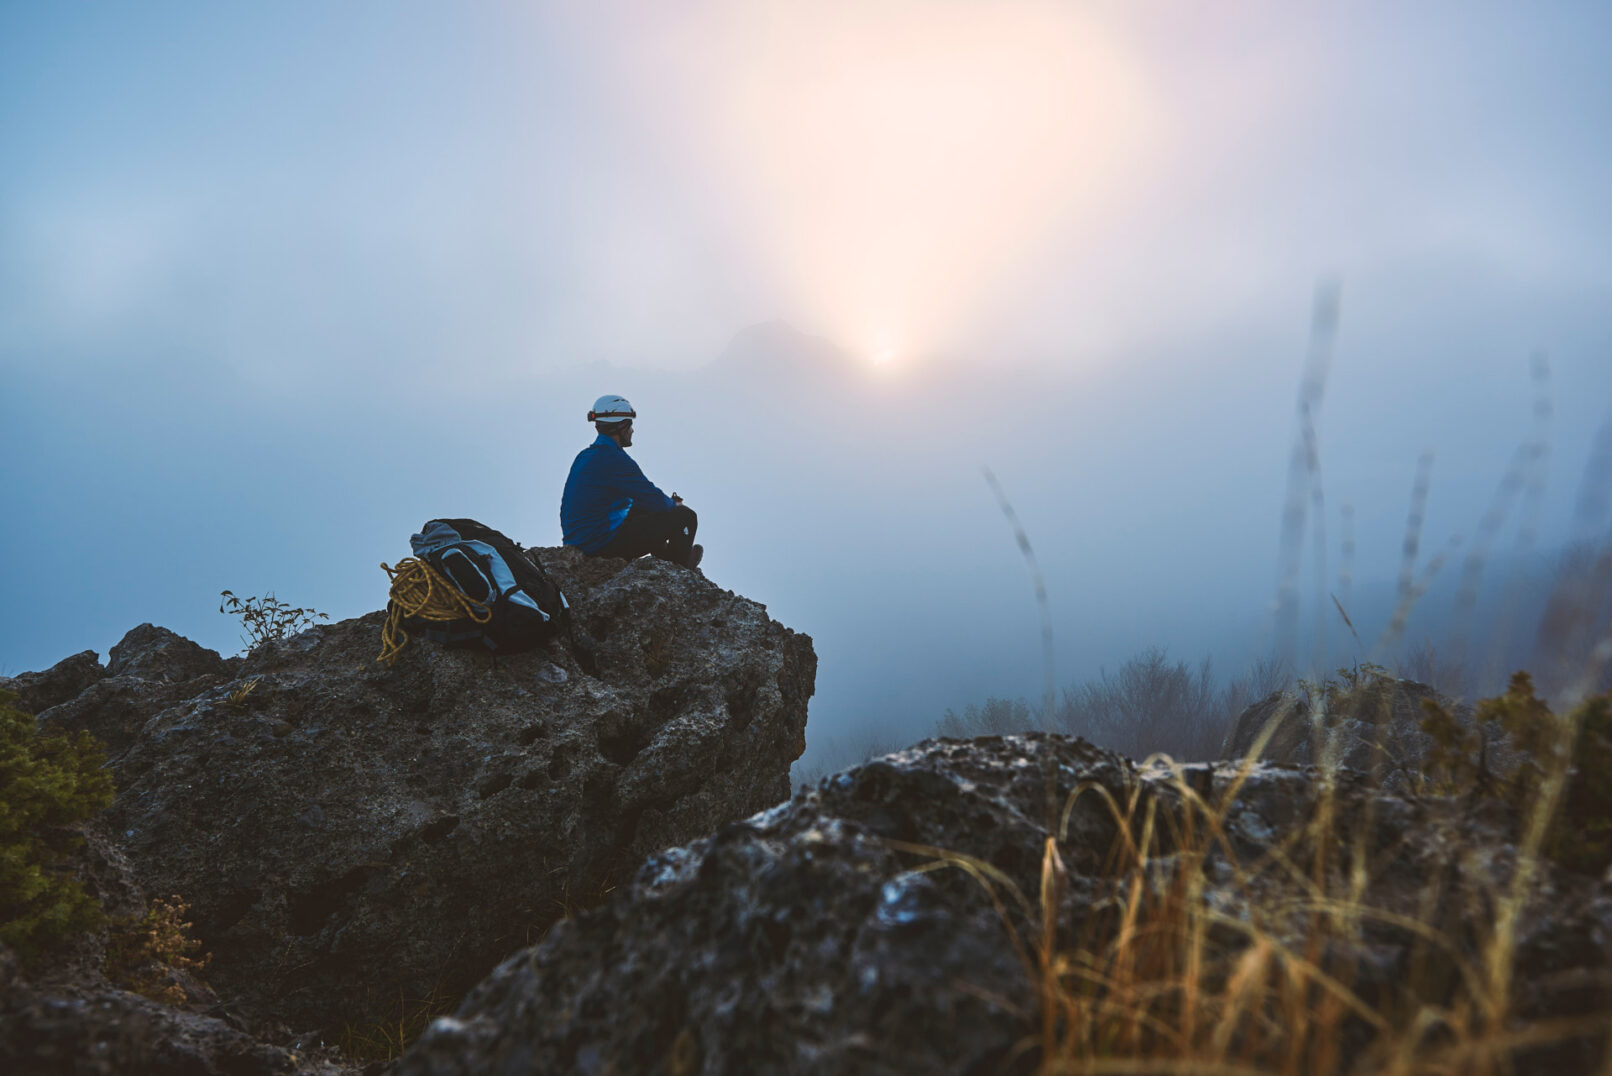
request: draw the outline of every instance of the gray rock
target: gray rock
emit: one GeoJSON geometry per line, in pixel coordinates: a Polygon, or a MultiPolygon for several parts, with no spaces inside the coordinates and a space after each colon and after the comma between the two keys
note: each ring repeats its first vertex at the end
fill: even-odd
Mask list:
{"type": "Polygon", "coordinates": [[[184,897],[212,961],[207,977],[220,994],[250,1011],[305,1029],[371,1025],[427,997],[454,997],[560,917],[622,883],[643,857],[787,798],[789,764],[800,754],[816,666],[810,640],[771,621],[760,606],[721,589],[697,573],[659,561],[584,561],[572,550],[546,550],[543,562],[564,587],[581,625],[598,641],[598,676],[585,675],[562,646],[504,658],[413,641],[392,668],[377,664],[383,613],[345,621],[256,649],[224,680],[167,706],[132,731],[114,764],[120,794],[100,826],[128,857],[147,891],[184,897]],[[561,682],[538,674],[553,665],[567,672],[561,682]]]}
{"type": "Polygon", "coordinates": [[[205,648],[169,630],[147,623],[130,630],[109,652],[108,674],[114,676],[129,676],[142,679],[183,683],[203,676],[224,675],[227,670],[224,659],[215,651],[205,648]]]}
{"type": "Polygon", "coordinates": [[[1386,677],[1369,679],[1364,689],[1335,696],[1327,712],[1313,707],[1309,695],[1280,690],[1246,709],[1230,728],[1221,756],[1230,759],[1244,759],[1269,729],[1269,737],[1259,755],[1263,760],[1289,765],[1334,765],[1372,774],[1387,787],[1404,788],[1421,770],[1432,739],[1421,731],[1425,699],[1449,708],[1461,721],[1471,720],[1471,708],[1458,705],[1425,684],[1386,677]]]}
{"type": "Polygon", "coordinates": [[[333,1076],[357,1070],[323,1056],[265,1043],[217,1018],[163,1004],[110,986],[69,993],[52,993],[15,981],[7,985],[0,1006],[0,1070],[21,1075],[122,1076],[129,1073],[169,1074],[185,1076],[333,1076]]]}
{"type": "Polygon", "coordinates": [[[100,665],[96,651],[87,650],[62,660],[47,670],[40,672],[26,672],[14,677],[0,677],[0,690],[12,691],[18,695],[18,704],[25,713],[38,714],[58,704],[76,697],[94,683],[106,675],[106,669],[100,665]]]}
{"type": "Polygon", "coordinates": [[[52,733],[88,732],[104,745],[109,758],[114,758],[134,743],[150,720],[163,711],[202,692],[227,682],[223,676],[205,676],[182,682],[148,680],[133,676],[107,676],[93,683],[77,696],[38,714],[42,730],[52,733]]]}
{"type": "MultiPolygon", "coordinates": [[[[1060,851],[1068,881],[1053,918],[1065,938],[1096,922],[1124,891],[1108,857],[1118,830],[1104,797],[1124,803],[1130,790],[1158,808],[1163,840],[1149,871],[1161,886],[1199,861],[1173,851],[1166,834],[1186,795],[1176,778],[1063,736],[1028,735],[928,742],[827,779],[815,790],[692,844],[655,854],[605,906],[559,924],[542,943],[507,960],[469,995],[455,1015],[435,1021],[399,1064],[398,1076],[498,1073],[975,1073],[1034,1070],[1038,1056],[1014,1051],[1037,1034],[1034,980],[1011,940],[1037,937],[1042,855],[1060,809],[1079,786],[1060,851]],[[982,878],[997,870],[1028,898],[1026,912],[1000,880],[987,885],[963,869],[923,870],[942,853],[970,856],[982,878]]],[[[1514,818],[1446,800],[1418,801],[1386,793],[1356,774],[1339,776],[1334,807],[1374,866],[1364,898],[1383,910],[1423,920],[1428,879],[1441,879],[1448,895],[1430,924],[1465,945],[1473,941],[1466,917],[1506,883],[1514,818]]],[[[1612,1010],[1612,888],[1548,871],[1520,926],[1519,967],[1533,970],[1513,984],[1518,1011],[1539,1019],[1612,1010]]],[[[1304,905],[1305,879],[1273,870],[1248,883],[1229,868],[1228,846],[1245,865],[1269,853],[1273,835],[1292,836],[1312,814],[1320,787],[1316,771],[1259,765],[1246,775],[1223,763],[1183,767],[1180,780],[1198,796],[1218,798],[1237,782],[1241,789],[1226,819],[1226,844],[1210,846],[1203,897],[1234,923],[1260,910],[1304,905]]],[[[1373,923],[1355,948],[1324,955],[1369,1002],[1402,1002],[1415,934],[1373,923]]],[[[1593,1072],[1604,1037],[1591,1033],[1521,1057],[1517,1071],[1593,1072]]],[[[1268,932],[1301,953],[1305,918],[1262,915],[1268,932]]],[[[1215,944],[1237,948],[1244,936],[1232,931],[1215,944]]]]}
{"type": "Polygon", "coordinates": [[[104,744],[109,756],[116,756],[133,743],[147,722],[167,708],[227,681],[230,666],[216,653],[163,628],[144,623],[128,632],[111,650],[109,663],[105,671],[95,664],[93,651],[73,656],[44,673],[30,673],[18,678],[50,678],[60,687],[37,698],[52,704],[36,711],[44,731],[65,733],[88,732],[104,744]]]}
{"type": "MultiPolygon", "coordinates": [[[[474,991],[454,1018],[437,1021],[404,1060],[399,1073],[564,1072],[998,1072],[1030,1023],[1034,991],[985,888],[961,871],[917,872],[929,857],[898,850],[891,841],[920,843],[976,857],[1026,883],[1040,863],[1047,813],[1046,762],[1063,794],[1084,779],[1122,796],[1131,765],[1118,756],[1063,737],[1028,736],[923,745],[838,775],[780,807],[648,859],[628,888],[601,909],[560,924],[541,945],[511,958],[474,991]]],[[[1078,805],[1071,819],[1070,871],[1096,874],[1117,828],[1093,795],[1078,805]]]]}

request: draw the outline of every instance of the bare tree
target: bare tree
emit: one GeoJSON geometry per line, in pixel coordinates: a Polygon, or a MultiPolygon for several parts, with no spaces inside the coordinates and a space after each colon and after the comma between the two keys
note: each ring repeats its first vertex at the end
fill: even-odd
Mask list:
{"type": "Polygon", "coordinates": [[[1083,737],[1137,759],[1163,752],[1179,759],[1206,759],[1216,755],[1227,724],[1222,693],[1216,686],[1210,659],[1205,659],[1195,670],[1183,662],[1172,662],[1163,648],[1153,647],[1124,663],[1114,675],[1102,669],[1098,679],[1067,689],[1053,720],[1058,730],[1083,737]]]}
{"type": "Polygon", "coordinates": [[[1394,665],[1393,672],[1396,677],[1424,684],[1433,688],[1448,699],[1461,700],[1475,698],[1471,676],[1465,663],[1437,651],[1429,638],[1420,646],[1407,651],[1394,665]]]}

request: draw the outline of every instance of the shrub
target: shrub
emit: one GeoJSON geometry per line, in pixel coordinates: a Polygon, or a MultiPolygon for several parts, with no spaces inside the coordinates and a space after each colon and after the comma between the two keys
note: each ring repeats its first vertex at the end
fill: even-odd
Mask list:
{"type": "Polygon", "coordinates": [[[1553,775],[1566,775],[1562,789],[1552,799],[1555,805],[1548,818],[1543,843],[1544,853],[1570,869],[1598,874],[1612,864],[1612,693],[1587,700],[1562,717],[1555,714],[1537,695],[1528,672],[1517,672],[1503,695],[1479,702],[1472,724],[1464,724],[1433,700],[1425,700],[1422,727],[1434,741],[1428,757],[1426,777],[1431,788],[1442,791],[1476,791],[1494,794],[1519,808],[1532,809],[1550,792],[1547,786],[1553,775]],[[1484,733],[1485,727],[1505,733],[1513,749],[1502,764],[1487,747],[1494,737],[1484,733]]]}
{"type": "Polygon", "coordinates": [[[194,973],[206,965],[209,958],[196,956],[202,944],[188,935],[192,925],[183,919],[189,908],[177,895],[168,900],[154,899],[144,916],[115,922],[109,936],[104,970],[110,980],[156,1001],[175,1006],[184,1004],[188,999],[184,988],[168,979],[169,969],[194,973]]]}
{"type": "Polygon", "coordinates": [[[73,934],[93,928],[104,920],[98,905],[67,870],[66,861],[82,840],[71,827],[92,817],[112,802],[113,786],[100,745],[84,731],[74,737],[41,735],[33,717],[14,708],[15,695],[0,691],[0,941],[13,948],[26,966],[73,934]]]}
{"type": "Polygon", "coordinates": [[[219,612],[239,616],[247,633],[241,638],[250,650],[266,642],[282,639],[314,626],[318,620],[330,620],[329,615],[307,608],[295,608],[278,600],[272,593],[266,596],[241,599],[228,590],[222,590],[219,612]]]}
{"type": "Polygon", "coordinates": [[[1561,811],[1547,844],[1547,852],[1568,868],[1601,875],[1612,863],[1612,692],[1584,703],[1569,716],[1569,723],[1577,728],[1577,741],[1574,753],[1575,768],[1567,787],[1561,811]]]}

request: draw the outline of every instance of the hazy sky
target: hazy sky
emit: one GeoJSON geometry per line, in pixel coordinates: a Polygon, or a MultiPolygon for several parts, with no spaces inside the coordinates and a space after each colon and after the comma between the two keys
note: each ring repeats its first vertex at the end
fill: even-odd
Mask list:
{"type": "Polygon", "coordinates": [[[4,4],[0,12],[0,462],[13,519],[4,539],[0,673],[40,667],[152,619],[228,651],[236,635],[215,604],[224,586],[354,616],[385,602],[380,570],[428,516],[473,514],[531,544],[558,542],[557,495],[593,396],[625,391],[644,414],[637,453],[647,472],[702,511],[709,575],[816,637],[822,661],[813,730],[912,725],[988,692],[1035,693],[1039,642],[1028,580],[978,467],[996,469],[1036,542],[1053,594],[1061,674],[1076,675],[1153,642],[1241,657],[1269,618],[1295,395],[1317,281],[1341,281],[1343,317],[1320,426],[1328,514],[1353,506],[1362,578],[1392,578],[1417,455],[1436,449],[1429,544],[1472,531],[1532,420],[1531,354],[1550,359],[1549,481],[1534,513],[1547,544],[1570,536],[1574,486],[1612,395],[1612,10],[1601,4],[1279,4],[751,2],[695,4],[4,4]],[[826,351],[844,364],[800,378],[759,367],[826,351]],[[709,372],[744,327],[780,319],[828,347],[780,332],[751,334],[709,372]]]}

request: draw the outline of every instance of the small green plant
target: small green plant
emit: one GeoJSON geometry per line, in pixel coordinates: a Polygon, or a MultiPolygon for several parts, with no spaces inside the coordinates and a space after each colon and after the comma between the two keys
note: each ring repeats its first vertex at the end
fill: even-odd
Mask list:
{"type": "Polygon", "coordinates": [[[238,598],[231,590],[222,590],[219,612],[239,616],[247,633],[241,637],[248,649],[254,649],[263,643],[288,637],[315,625],[317,621],[330,619],[328,615],[309,608],[292,607],[278,600],[273,593],[259,597],[238,598]]]}
{"type": "Polygon", "coordinates": [[[113,801],[113,784],[100,745],[84,731],[74,737],[41,735],[33,717],[15,708],[15,695],[0,691],[0,942],[14,949],[25,966],[72,935],[97,927],[104,918],[99,906],[68,871],[66,861],[82,840],[71,827],[94,816],[113,801]]]}
{"type": "Polygon", "coordinates": [[[169,979],[168,971],[200,972],[211,958],[199,954],[202,942],[189,936],[192,925],[184,919],[189,907],[176,895],[168,900],[154,899],[144,916],[115,921],[109,933],[104,971],[110,980],[156,1001],[176,1006],[186,1003],[188,996],[183,987],[169,979]]]}

